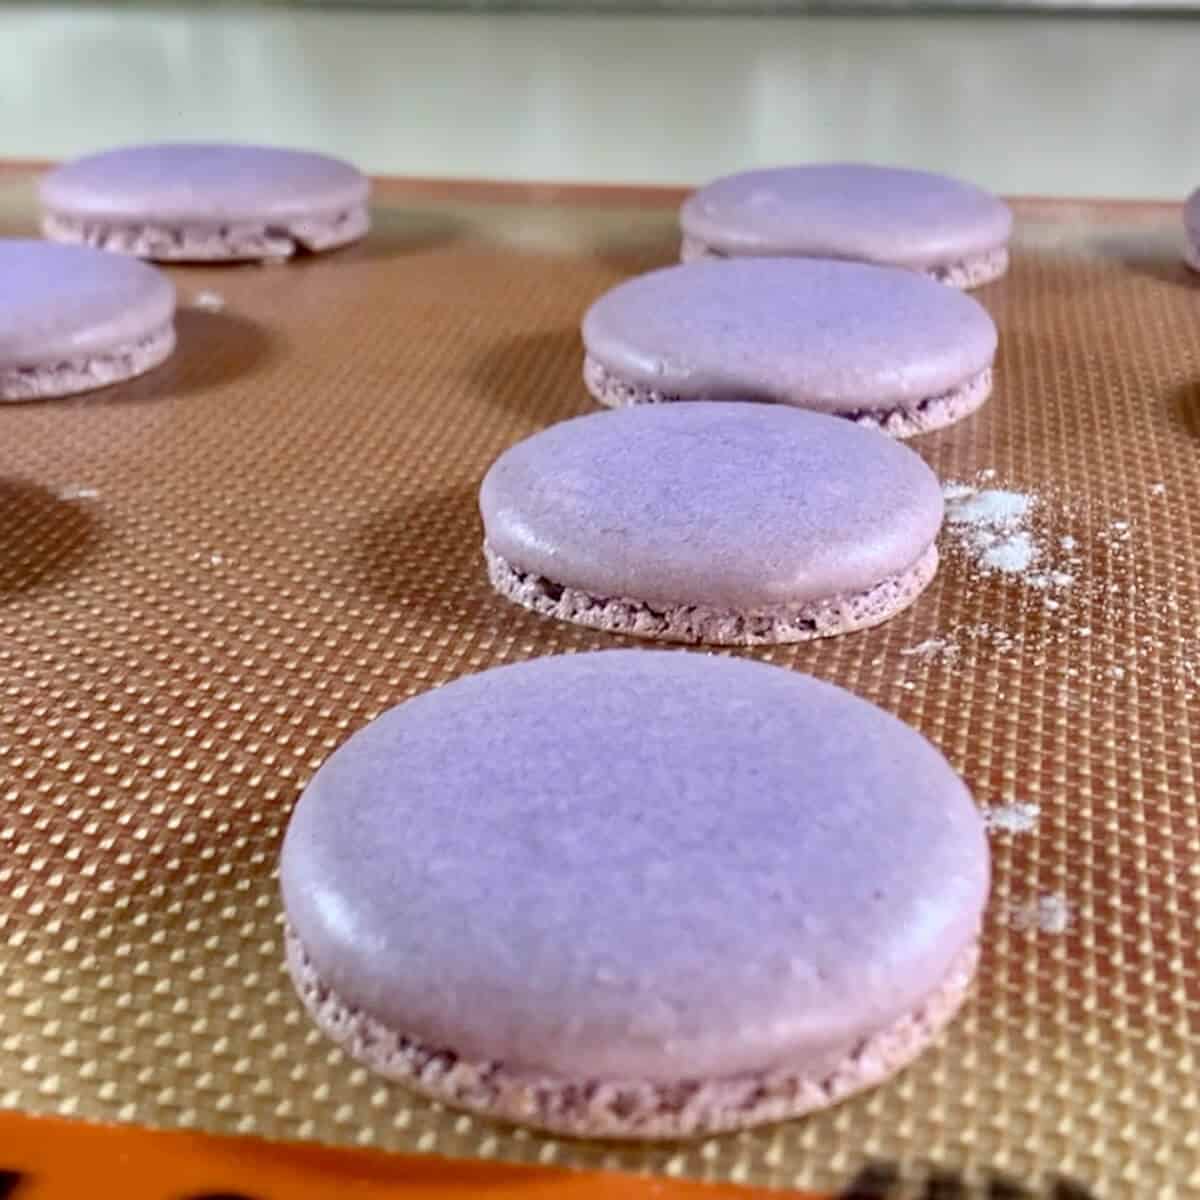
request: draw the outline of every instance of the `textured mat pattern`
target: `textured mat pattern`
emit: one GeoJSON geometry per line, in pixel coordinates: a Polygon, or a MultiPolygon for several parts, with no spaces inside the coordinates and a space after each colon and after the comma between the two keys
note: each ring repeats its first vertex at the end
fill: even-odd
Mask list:
{"type": "MultiPolygon", "coordinates": [[[[274,862],[289,810],[310,773],[345,737],[387,706],[463,673],[544,653],[616,645],[617,640],[539,619],[492,595],[485,581],[473,495],[485,467],[503,447],[548,423],[592,409],[579,377],[578,319],[589,300],[627,274],[673,257],[670,211],[612,201],[426,199],[386,194],[368,244],[296,266],[174,270],[182,305],[177,356],[157,373],[91,398],[0,409],[0,1105],[33,1111],[524,1160],[613,1165],[781,1185],[845,1186],[853,1177],[911,1181],[950,1170],[977,1184],[995,1175],[1031,1186],[1059,1174],[1065,1195],[1184,1197],[1200,1194],[1199,756],[1200,749],[1200,283],[1177,264],[1176,214],[1168,209],[1025,205],[1011,276],[979,293],[1002,329],[995,399],[964,425],[912,442],[945,480],[1019,493],[1029,512],[997,532],[961,508],[937,580],[913,609],[878,630],[754,656],[828,677],[900,714],[939,744],[992,811],[996,877],[979,988],[942,1044],[894,1082],[815,1119],[685,1147],[615,1149],[557,1141],[450,1114],[370,1078],[311,1030],[283,974],[274,862]]],[[[32,232],[28,187],[0,185],[0,234],[32,232]]]]}

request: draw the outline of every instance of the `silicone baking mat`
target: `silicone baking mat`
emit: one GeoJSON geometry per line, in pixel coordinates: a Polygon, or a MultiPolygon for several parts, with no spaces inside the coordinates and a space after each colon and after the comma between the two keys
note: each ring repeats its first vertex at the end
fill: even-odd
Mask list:
{"type": "MultiPolygon", "coordinates": [[[[1056,1180],[1059,1195],[1169,1198],[1200,1195],[1197,734],[1200,728],[1200,285],[1180,264],[1176,208],[1024,202],[1011,275],[978,293],[1002,330],[995,396],[975,418],[913,444],[948,483],[955,512],[939,577],[914,608],[875,631],[753,655],[833,680],[897,713],[933,739],[966,776],[993,824],[995,880],[978,989],[940,1045],[890,1084],[804,1121],[694,1144],[608,1147],[551,1139],[441,1110],[367,1074],[311,1030],[282,971],[274,862],[290,808],[311,772],[348,734],[390,705],[462,674],[536,655],[616,645],[620,640],[536,618],[492,595],[483,576],[474,491],[489,461],[513,440],[592,407],[580,381],[579,319],[589,300],[628,274],[673,259],[673,196],[648,193],[382,185],[372,238],[344,253],[280,266],[172,270],[181,301],[178,354],[159,372],[92,397],[0,409],[0,1105],[29,1112],[560,1165],[617,1167],[783,1187],[877,1187],[857,1194],[1016,1195],[1056,1180]]],[[[34,232],[29,181],[11,176],[0,186],[0,234],[34,232]]]]}

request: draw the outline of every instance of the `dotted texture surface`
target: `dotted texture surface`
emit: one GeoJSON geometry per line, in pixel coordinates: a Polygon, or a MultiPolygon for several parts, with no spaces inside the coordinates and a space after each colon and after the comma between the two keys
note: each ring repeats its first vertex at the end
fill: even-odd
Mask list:
{"type": "MultiPolygon", "coordinates": [[[[909,1181],[954,1170],[979,1185],[993,1174],[1031,1185],[1060,1174],[1104,1197],[1200,1195],[1200,970],[1197,966],[1200,720],[1200,283],[1178,265],[1177,210],[1021,205],[1011,275],[977,293],[1001,328],[995,398],[972,420],[912,443],[942,478],[1034,495],[1028,528],[1057,581],[981,570],[966,540],[946,537],[940,575],[913,609],[871,632],[752,655],[829,678],[901,715],[940,745],[996,818],[994,888],[978,985],[962,1016],[934,1049],[890,1084],[808,1120],[690,1146],[606,1147],[551,1139],[447,1112],[371,1077],[311,1030],[283,973],[275,859],[290,809],[313,770],[351,732],[390,705],[464,673],[541,654],[620,644],[621,640],[540,619],[491,594],[484,575],[474,493],[490,460],[519,437],[592,407],[580,380],[579,317],[593,298],[628,274],[674,258],[673,214],[665,206],[420,198],[383,192],[371,240],[347,252],[285,266],[172,271],[180,292],[179,351],[165,368],[90,398],[0,409],[0,1105],[37,1112],[518,1160],[616,1166],[783,1186],[843,1186],[859,1172],[909,1181]]],[[[31,191],[25,182],[0,186],[0,235],[32,233],[31,191]]]]}

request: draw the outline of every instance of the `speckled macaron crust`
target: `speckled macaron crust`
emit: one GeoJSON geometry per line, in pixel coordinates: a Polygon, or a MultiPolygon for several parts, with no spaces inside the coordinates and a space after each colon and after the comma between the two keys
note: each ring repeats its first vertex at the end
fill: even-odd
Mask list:
{"type": "Polygon", "coordinates": [[[821,164],[754,170],[722,178],[697,191],[682,205],[683,261],[705,257],[790,256],[842,259],[901,267],[921,272],[957,288],[972,288],[998,278],[1007,270],[1012,213],[1000,199],[973,185],[935,173],[862,164],[821,164]]]}
{"type": "Polygon", "coordinates": [[[798,1116],[881,1081],[919,1054],[958,1010],[974,970],[990,868],[982,820],[961,781],[931,744],[894,717],[832,685],[762,663],[687,653],[617,651],[541,659],[470,676],[394,708],[357,734],[318,771],[294,811],[280,858],[289,968],[311,1017],[355,1059],[434,1098],[480,1113],[576,1136],[660,1138],[702,1135],[798,1116]]]}
{"type": "Polygon", "coordinates": [[[583,321],[584,381],[594,398],[610,407],[692,400],[738,400],[773,402],[840,416],[902,438],[944,427],[974,412],[990,395],[998,332],[988,312],[972,298],[903,269],[810,259],[744,259],[705,261],[658,270],[621,283],[592,304],[583,321]]]}
{"type": "Polygon", "coordinates": [[[607,631],[680,642],[744,645],[792,642],[844,633],[880,623],[912,603],[935,574],[943,504],[937,478],[913,451],[878,434],[832,418],[783,407],[715,402],[643,407],[595,414],[560,423],[510,448],[492,465],[479,492],[489,578],[499,593],[538,613],[607,631]]]}
{"type": "Polygon", "coordinates": [[[111,150],[78,159],[49,172],[40,183],[44,233],[52,239],[155,260],[186,262],[286,259],[298,253],[330,250],[361,238],[368,231],[368,180],[352,166],[334,158],[303,151],[236,144],[172,143],[111,150]]]}
{"type": "Polygon", "coordinates": [[[1185,248],[1185,261],[1195,271],[1200,272],[1200,188],[1190,195],[1184,206],[1183,214],[1187,244],[1185,248]]]}
{"type": "Polygon", "coordinates": [[[21,401],[57,397],[90,391],[141,375],[166,360],[175,346],[173,285],[161,272],[140,262],[117,259],[94,250],[23,239],[0,239],[0,401],[21,401]]]}

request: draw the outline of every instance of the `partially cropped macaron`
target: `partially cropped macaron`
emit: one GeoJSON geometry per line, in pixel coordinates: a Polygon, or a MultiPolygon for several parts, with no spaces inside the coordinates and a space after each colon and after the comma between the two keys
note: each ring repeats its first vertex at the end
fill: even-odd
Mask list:
{"type": "Polygon", "coordinates": [[[683,642],[740,645],[794,642],[844,633],[878,624],[912,604],[936,573],[943,502],[937,478],[916,454],[897,442],[831,417],[775,406],[694,403],[603,412],[559,423],[508,449],[490,468],[479,492],[489,576],[498,593],[540,614],[615,633],[683,642]]]}
{"type": "Polygon", "coordinates": [[[862,164],[823,164],[754,170],[722,178],[695,192],[681,209],[682,257],[686,262],[700,257],[797,256],[853,260],[908,268],[959,288],[971,288],[998,278],[1006,272],[1013,214],[1001,200],[972,184],[936,173],[862,164]]]}
{"type": "Polygon", "coordinates": [[[368,180],[353,166],[325,155],[291,149],[222,143],[169,143],[122,148],[85,156],[56,168],[43,178],[40,190],[44,233],[50,238],[161,261],[199,262],[288,258],[298,253],[328,250],[362,238],[368,230],[368,180]]]}
{"type": "Polygon", "coordinates": [[[1185,251],[1185,260],[1193,270],[1200,272],[1200,187],[1190,195],[1186,202],[1183,211],[1185,231],[1187,238],[1187,245],[1185,251]]]}
{"type": "Polygon", "coordinates": [[[583,320],[585,385],[598,401],[610,407],[687,400],[741,400],[774,402],[837,415],[902,438],[948,426],[978,409],[990,395],[998,330],[985,309],[970,297],[906,270],[815,259],[746,258],[704,261],[657,270],[619,284],[593,304],[583,320]]]}
{"type": "Polygon", "coordinates": [[[175,292],[171,283],[160,271],[143,263],[114,257],[85,247],[61,246],[34,240],[0,239],[0,402],[63,396],[93,390],[141,375],[167,359],[174,347],[175,292]]]}
{"type": "Polygon", "coordinates": [[[309,1014],[354,1060],[448,1104],[569,1135],[630,1138],[692,1137],[795,1117],[882,1081],[925,1050],[962,1004],[976,965],[990,876],[984,824],[965,786],[935,747],[897,718],[837,687],[782,668],[731,658],[668,652],[616,651],[544,658],[467,677],[394,708],[357,733],[319,769],[292,813],[280,865],[288,966],[309,1014]]]}

